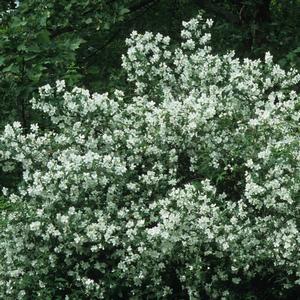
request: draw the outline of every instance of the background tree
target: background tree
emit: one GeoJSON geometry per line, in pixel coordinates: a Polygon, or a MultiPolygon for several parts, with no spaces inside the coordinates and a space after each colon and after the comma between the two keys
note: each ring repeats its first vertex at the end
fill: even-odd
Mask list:
{"type": "Polygon", "coordinates": [[[300,0],[287,1],[275,0],[232,0],[228,1],[208,0],[195,2],[209,14],[214,16],[218,23],[219,28],[215,31],[219,32],[217,39],[218,42],[222,41],[221,48],[233,47],[241,57],[261,57],[267,50],[271,51],[283,66],[289,66],[300,67],[299,53],[300,39],[299,33],[300,21],[300,0]]]}
{"type": "Polygon", "coordinates": [[[223,52],[234,48],[240,57],[260,58],[268,49],[283,66],[300,66],[299,53],[300,0],[285,1],[267,0],[228,0],[224,1],[210,0],[126,0],[116,1],[94,0],[51,1],[23,0],[16,9],[14,1],[8,1],[0,5],[2,15],[0,29],[0,97],[1,120],[0,129],[6,122],[18,119],[26,129],[29,121],[38,117],[32,116],[28,106],[28,101],[40,86],[47,82],[52,83],[57,79],[65,79],[68,83],[82,85],[94,91],[103,91],[117,83],[124,86],[124,77],[120,67],[120,56],[125,50],[124,40],[132,30],[160,32],[168,35],[177,41],[181,22],[194,16],[201,8],[208,17],[214,17],[216,24],[214,31],[216,51],[223,52]]]}

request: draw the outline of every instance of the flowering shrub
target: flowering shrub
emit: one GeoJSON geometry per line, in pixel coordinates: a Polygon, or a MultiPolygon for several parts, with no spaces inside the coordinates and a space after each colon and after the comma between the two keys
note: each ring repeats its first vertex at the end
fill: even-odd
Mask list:
{"type": "Polygon", "coordinates": [[[51,121],[50,129],[42,130],[34,123],[29,133],[25,133],[18,122],[8,125],[0,139],[0,155],[3,169],[8,171],[21,164],[24,175],[16,193],[3,188],[3,192],[16,209],[1,213],[5,223],[0,234],[0,299],[167,299],[204,299],[246,299],[287,298],[295,293],[300,283],[299,221],[300,153],[299,140],[300,98],[293,89],[300,80],[299,74],[293,70],[286,72],[273,63],[270,54],[266,54],[265,61],[234,58],[234,53],[215,55],[209,45],[211,20],[204,21],[200,16],[183,24],[181,46],[175,47],[170,44],[170,39],[159,34],[133,32],[127,42],[129,49],[123,60],[123,66],[127,72],[130,87],[128,93],[116,90],[114,94],[93,94],[76,87],[70,91],[61,80],[53,88],[48,85],[41,87],[39,97],[32,100],[33,108],[42,111],[51,121]]]}

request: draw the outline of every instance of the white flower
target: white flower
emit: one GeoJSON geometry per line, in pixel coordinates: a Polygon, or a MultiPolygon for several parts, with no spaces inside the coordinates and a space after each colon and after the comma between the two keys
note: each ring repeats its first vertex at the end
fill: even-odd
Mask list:
{"type": "Polygon", "coordinates": [[[56,86],[57,92],[61,92],[64,91],[64,90],[66,86],[66,85],[64,80],[57,80],[56,82],[56,86]]]}
{"type": "Polygon", "coordinates": [[[38,221],[34,222],[33,221],[30,225],[30,230],[34,231],[38,231],[40,229],[41,223],[38,221]]]}

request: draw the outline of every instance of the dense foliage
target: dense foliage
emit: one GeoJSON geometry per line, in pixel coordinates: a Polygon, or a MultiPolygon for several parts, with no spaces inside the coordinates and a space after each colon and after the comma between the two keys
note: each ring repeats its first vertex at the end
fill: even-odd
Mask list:
{"type": "Polygon", "coordinates": [[[200,16],[184,24],[179,45],[173,44],[169,37],[158,34],[133,32],[127,41],[128,49],[122,60],[122,65],[127,74],[128,83],[127,92],[116,89],[113,93],[96,94],[77,87],[69,89],[63,80],[40,88],[39,93],[32,101],[33,108],[43,112],[49,123],[45,129],[34,123],[26,133],[19,122],[7,125],[0,139],[0,157],[7,173],[16,167],[22,170],[22,179],[17,191],[3,189],[15,210],[2,212],[3,223],[0,235],[0,298],[8,299],[168,299],[295,299],[300,285],[299,223],[300,173],[299,137],[300,99],[294,90],[300,79],[300,75],[294,70],[285,71],[272,61],[272,56],[267,52],[263,60],[237,59],[232,51],[221,56],[213,53],[210,45],[212,20],[203,21],[200,16]]]}

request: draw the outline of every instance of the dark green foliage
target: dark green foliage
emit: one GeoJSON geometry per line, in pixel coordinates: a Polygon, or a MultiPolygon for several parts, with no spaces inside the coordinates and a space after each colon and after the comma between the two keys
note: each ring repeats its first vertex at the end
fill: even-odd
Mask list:
{"type": "Polygon", "coordinates": [[[99,40],[111,25],[121,20],[125,11],[123,6],[125,1],[118,1],[118,5],[108,4],[104,1],[45,1],[30,0],[22,2],[18,8],[6,13],[1,25],[0,48],[1,83],[0,87],[1,99],[1,110],[3,114],[3,118],[6,122],[17,117],[26,128],[30,119],[28,108],[28,102],[38,87],[46,83],[50,83],[59,78],[65,79],[72,84],[78,83],[84,73],[79,71],[80,67],[76,57],[77,52],[84,42],[90,45],[85,48],[91,48],[90,41],[91,36],[99,40]]]}
{"type": "Polygon", "coordinates": [[[20,120],[25,128],[32,121],[38,121],[38,116],[32,116],[27,103],[41,85],[63,78],[69,83],[82,85],[94,91],[104,91],[117,84],[123,86],[124,78],[120,68],[120,56],[125,51],[124,40],[132,30],[159,32],[169,35],[176,40],[178,36],[181,22],[195,16],[201,8],[207,17],[212,17],[217,21],[214,29],[215,43],[215,50],[223,52],[234,48],[240,57],[261,57],[268,49],[282,65],[300,68],[300,36],[299,32],[300,22],[300,2],[296,0],[291,1],[251,0],[204,1],[196,0],[124,0],[116,1],[93,0],[52,1],[23,0],[16,9],[13,1],[6,2],[0,6],[3,15],[0,27],[0,99],[1,116],[0,129],[6,123],[16,119],[20,120]]]}
{"type": "Polygon", "coordinates": [[[235,49],[240,56],[253,58],[262,57],[266,51],[270,51],[280,63],[283,67],[293,67],[300,68],[300,59],[299,55],[300,37],[299,31],[300,25],[300,0],[287,1],[277,0],[266,0],[236,1],[233,0],[229,1],[201,1],[204,3],[213,2],[214,6],[202,5],[207,8],[207,12],[216,17],[217,15],[217,21],[216,32],[219,36],[215,36],[216,44],[220,50],[225,49],[229,47],[235,49]]]}

